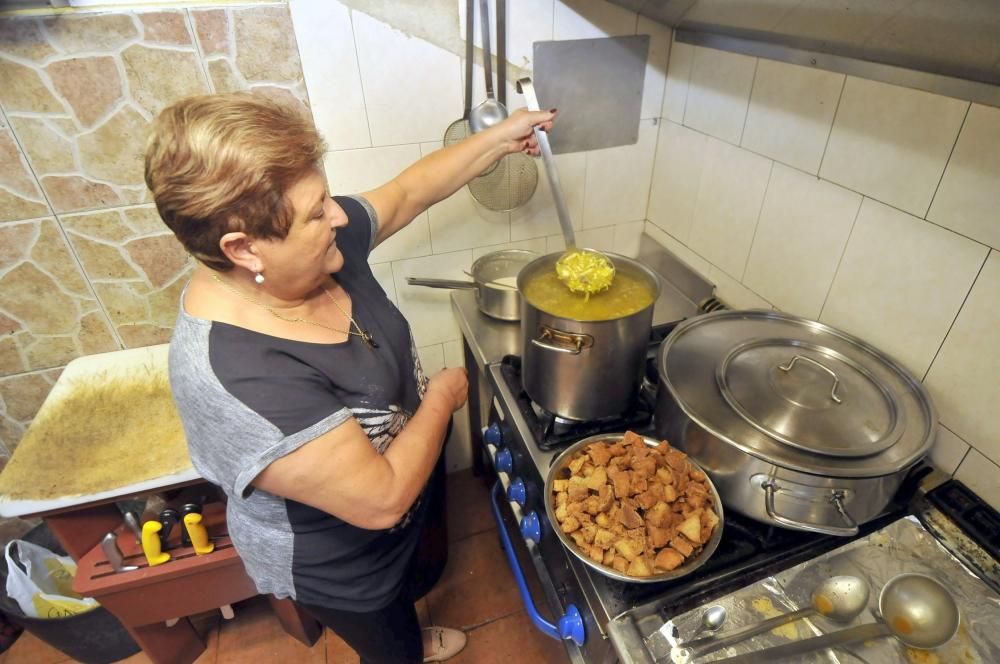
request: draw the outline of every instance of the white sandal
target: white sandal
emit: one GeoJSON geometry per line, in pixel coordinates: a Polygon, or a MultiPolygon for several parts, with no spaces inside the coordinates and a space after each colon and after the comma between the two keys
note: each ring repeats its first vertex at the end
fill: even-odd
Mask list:
{"type": "Polygon", "coordinates": [[[434,645],[433,653],[424,657],[423,662],[437,662],[446,660],[458,654],[465,646],[467,642],[467,635],[462,631],[457,629],[434,626],[422,629],[424,633],[431,632],[431,640],[434,645]]]}

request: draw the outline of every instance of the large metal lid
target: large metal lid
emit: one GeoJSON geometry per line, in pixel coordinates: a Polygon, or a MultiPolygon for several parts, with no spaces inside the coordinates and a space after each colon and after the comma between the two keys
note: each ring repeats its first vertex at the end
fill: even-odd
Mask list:
{"type": "Polygon", "coordinates": [[[702,427],[747,452],[775,464],[805,472],[846,476],[872,476],[892,473],[909,465],[928,452],[937,424],[932,404],[919,381],[886,355],[853,336],[817,322],[779,312],[761,311],[723,311],[692,318],[678,326],[662,345],[659,358],[660,382],[669,390],[683,410],[702,427]]]}

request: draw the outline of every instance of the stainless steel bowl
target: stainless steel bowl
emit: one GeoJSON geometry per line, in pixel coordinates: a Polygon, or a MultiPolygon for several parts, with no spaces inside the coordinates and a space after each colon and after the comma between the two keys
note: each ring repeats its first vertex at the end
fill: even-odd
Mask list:
{"type": "MultiPolygon", "coordinates": [[[[569,465],[579,451],[591,444],[602,441],[613,443],[624,438],[625,433],[606,433],[588,437],[576,442],[561,452],[552,462],[545,482],[545,509],[551,526],[564,546],[580,560],[603,575],[622,581],[636,583],[653,583],[671,580],[687,575],[702,566],[713,554],[721,540],[724,522],[723,506],[716,488],[706,473],[706,482],[711,490],[714,510],[719,518],[719,522],[709,540],[698,554],[686,560],[684,564],[673,570],[648,577],[637,577],[629,576],[593,560],[581,552],[572,538],[563,532],[555,516],[553,485],[556,479],[565,479],[569,465]]],[[[652,437],[642,436],[648,447],[656,447],[661,442],[652,437]]],[[[689,455],[688,460],[691,465],[705,473],[703,468],[689,455]]]]}

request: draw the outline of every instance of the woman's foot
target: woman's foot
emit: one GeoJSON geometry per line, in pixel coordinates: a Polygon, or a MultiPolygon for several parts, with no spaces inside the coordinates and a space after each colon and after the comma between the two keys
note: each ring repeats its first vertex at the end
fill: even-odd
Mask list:
{"type": "Polygon", "coordinates": [[[424,652],[424,662],[435,662],[447,660],[460,652],[466,644],[467,640],[465,633],[460,630],[436,626],[422,629],[424,652]]]}

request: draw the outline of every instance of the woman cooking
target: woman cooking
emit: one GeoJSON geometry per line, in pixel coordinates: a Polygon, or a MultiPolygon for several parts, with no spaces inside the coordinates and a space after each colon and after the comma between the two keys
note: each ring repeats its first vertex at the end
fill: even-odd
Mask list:
{"type": "Polygon", "coordinates": [[[226,492],[229,533],[259,591],[293,599],[357,650],[363,663],[439,661],[461,651],[466,637],[458,630],[435,627],[420,631],[413,602],[425,591],[415,581],[435,576],[416,552],[429,510],[432,471],[439,459],[452,415],[466,401],[467,381],[464,369],[444,369],[428,380],[421,371],[409,326],[376,281],[367,262],[368,254],[433,204],[452,194],[502,156],[519,151],[538,154],[531,127],[550,128],[554,113],[519,111],[498,125],[419,160],[383,186],[360,195],[330,197],[320,165],[325,145],[310,120],[294,111],[250,94],[189,97],[167,108],[156,118],[146,152],[145,176],[161,217],[199,264],[183,294],[170,349],[170,380],[196,470],[226,492]]]}

